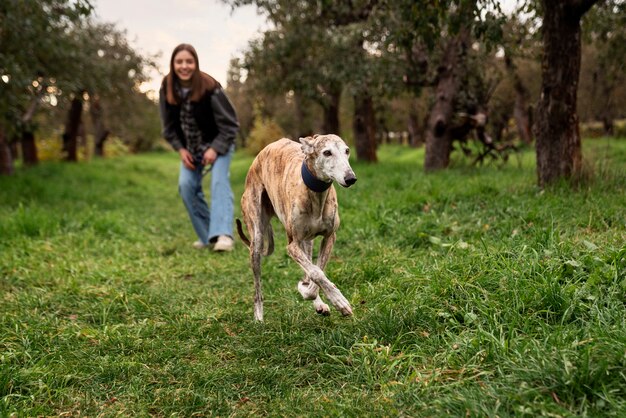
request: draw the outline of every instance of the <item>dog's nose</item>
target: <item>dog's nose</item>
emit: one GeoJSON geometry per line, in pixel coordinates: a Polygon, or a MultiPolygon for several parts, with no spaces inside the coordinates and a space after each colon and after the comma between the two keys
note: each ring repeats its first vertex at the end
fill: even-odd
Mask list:
{"type": "Polygon", "coordinates": [[[350,174],[352,175],[347,175],[344,179],[345,182],[348,187],[354,185],[352,184],[356,183],[357,179],[354,175],[350,174]]]}

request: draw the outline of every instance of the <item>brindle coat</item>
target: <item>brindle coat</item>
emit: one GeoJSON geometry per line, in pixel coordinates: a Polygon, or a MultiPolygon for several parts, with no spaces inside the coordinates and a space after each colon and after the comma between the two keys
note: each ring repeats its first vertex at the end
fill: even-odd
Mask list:
{"type": "Polygon", "coordinates": [[[349,149],[337,135],[317,135],[313,137],[300,138],[300,144],[288,139],[281,139],[267,146],[257,155],[248,172],[241,202],[242,213],[250,239],[243,232],[241,222],[237,219],[237,228],[240,237],[249,248],[255,286],[255,303],[254,318],[259,321],[263,321],[263,298],[261,288],[261,255],[270,255],[274,248],[273,232],[270,221],[273,216],[277,216],[285,228],[288,240],[287,252],[301,266],[305,274],[297,286],[304,299],[312,300],[317,313],[329,315],[329,307],[319,297],[320,287],[333,306],[344,315],[351,315],[352,311],[349,303],[339,290],[327,277],[323,271],[329,259],[335,240],[335,234],[340,224],[336,191],[332,185],[326,190],[318,193],[306,186],[301,173],[303,161],[313,176],[321,182],[329,183],[336,181],[345,188],[356,182],[356,177],[348,161],[349,149]],[[323,237],[316,265],[312,260],[313,239],[319,236],[323,237]]]}

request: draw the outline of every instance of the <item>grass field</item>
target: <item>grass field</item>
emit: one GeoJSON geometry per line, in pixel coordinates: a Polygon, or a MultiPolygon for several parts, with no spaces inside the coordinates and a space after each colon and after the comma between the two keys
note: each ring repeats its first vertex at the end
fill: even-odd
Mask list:
{"type": "MultiPolygon", "coordinates": [[[[352,189],[338,190],[343,222],[327,272],[354,306],[354,318],[316,316],[310,303],[301,300],[295,286],[302,272],[286,254],[283,229],[276,223],[276,252],[264,261],[265,324],[253,323],[253,289],[246,248],[239,242],[234,253],[218,254],[191,249],[194,237],[176,190],[178,160],[175,154],[139,155],[74,164],[49,163],[0,179],[0,416],[421,416],[425,417],[464,416],[626,416],[626,140],[593,140],[584,143],[587,178],[573,190],[564,184],[541,192],[537,187],[531,151],[505,165],[474,168],[459,160],[449,171],[428,175],[422,173],[423,151],[388,146],[380,150],[378,165],[352,164],[360,180],[352,189]]],[[[238,152],[231,169],[237,207],[250,157],[238,152]]]]}

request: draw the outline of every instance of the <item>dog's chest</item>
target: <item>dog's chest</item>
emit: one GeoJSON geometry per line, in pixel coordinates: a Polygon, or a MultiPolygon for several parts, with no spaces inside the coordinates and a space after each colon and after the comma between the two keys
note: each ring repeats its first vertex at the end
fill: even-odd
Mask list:
{"type": "Polygon", "coordinates": [[[313,202],[307,201],[304,205],[298,204],[294,205],[291,222],[294,226],[294,230],[298,231],[298,235],[303,239],[311,239],[321,235],[328,235],[335,231],[339,220],[336,205],[317,205],[313,202]]]}

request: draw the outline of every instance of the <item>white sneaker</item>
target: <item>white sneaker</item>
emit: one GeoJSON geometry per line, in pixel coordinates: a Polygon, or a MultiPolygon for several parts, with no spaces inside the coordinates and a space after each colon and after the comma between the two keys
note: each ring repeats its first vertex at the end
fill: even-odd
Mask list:
{"type": "Polygon", "coordinates": [[[228,251],[232,251],[234,247],[234,241],[230,236],[224,235],[220,235],[222,236],[219,236],[213,247],[213,251],[220,252],[228,251]]]}
{"type": "Polygon", "coordinates": [[[199,241],[195,241],[192,245],[194,249],[202,249],[206,248],[210,246],[209,244],[204,244],[202,241],[198,240],[199,241]]]}

